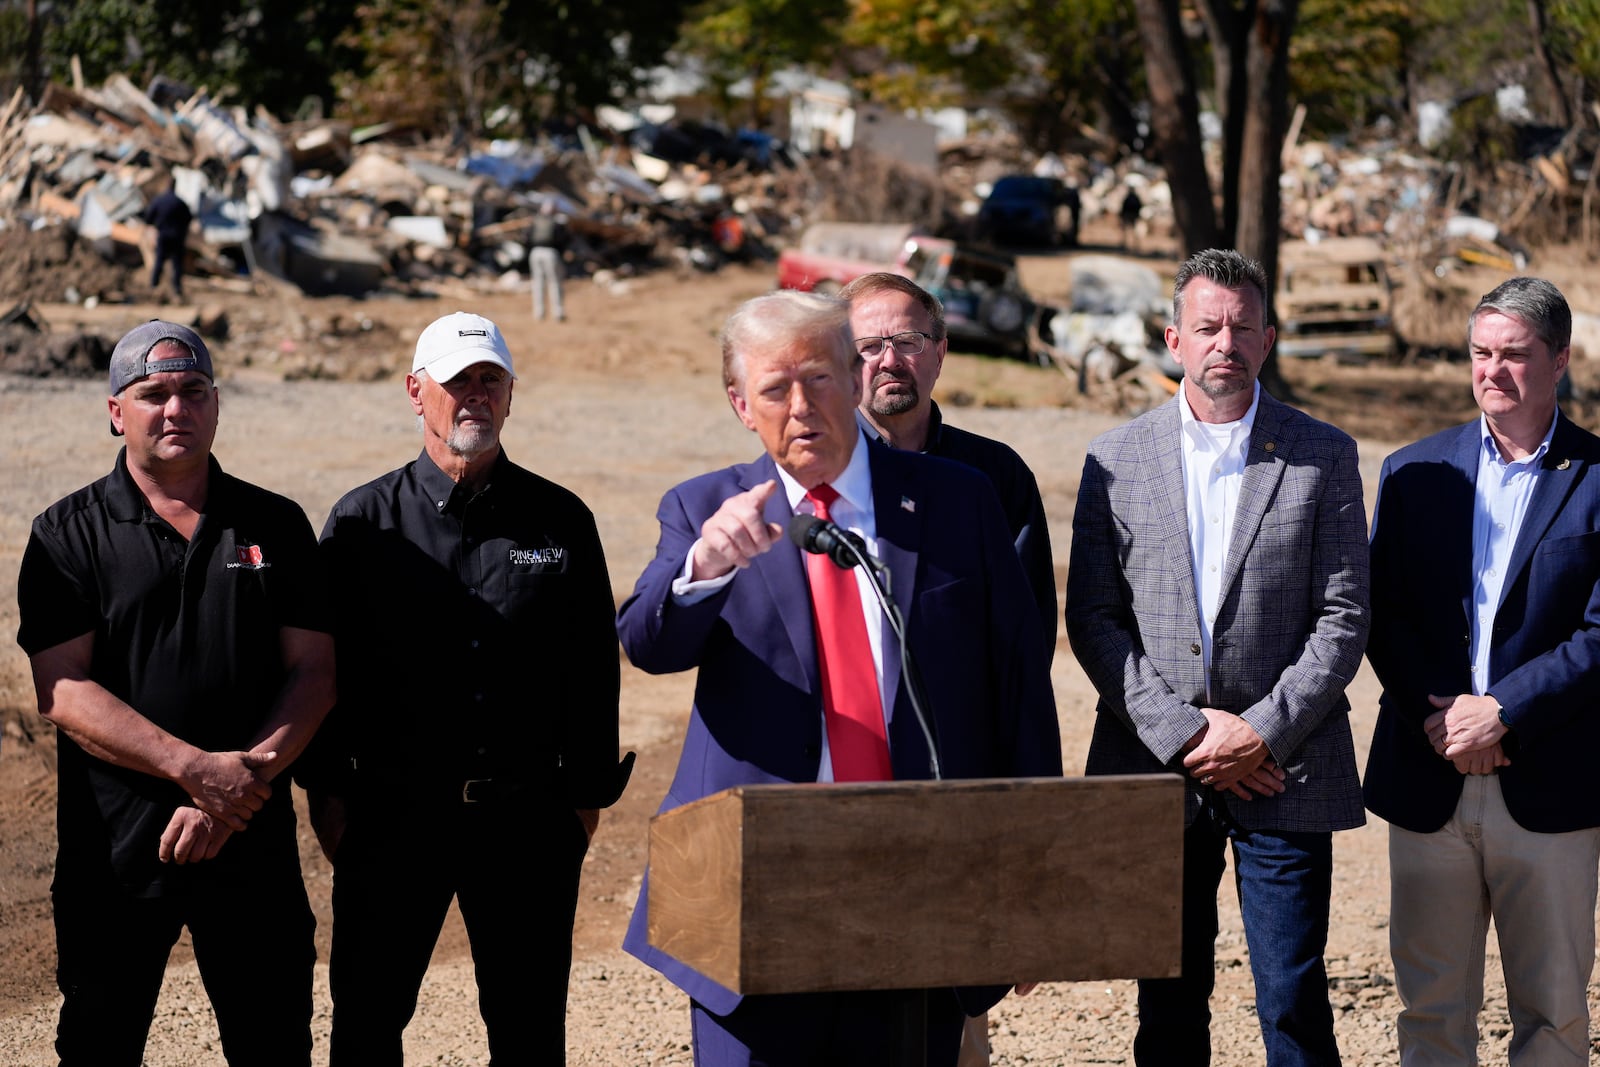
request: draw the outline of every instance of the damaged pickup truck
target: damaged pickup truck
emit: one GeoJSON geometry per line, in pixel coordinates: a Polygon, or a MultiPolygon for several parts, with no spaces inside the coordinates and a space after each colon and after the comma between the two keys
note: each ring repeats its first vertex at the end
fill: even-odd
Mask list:
{"type": "Polygon", "coordinates": [[[834,293],[858,276],[879,270],[902,274],[936,296],[944,305],[948,335],[954,344],[1047,363],[1048,355],[1036,355],[1030,344],[1031,327],[1043,311],[1022,285],[1012,255],[920,233],[907,224],[819,223],[804,232],[798,247],[781,253],[777,262],[779,287],[834,293]]]}

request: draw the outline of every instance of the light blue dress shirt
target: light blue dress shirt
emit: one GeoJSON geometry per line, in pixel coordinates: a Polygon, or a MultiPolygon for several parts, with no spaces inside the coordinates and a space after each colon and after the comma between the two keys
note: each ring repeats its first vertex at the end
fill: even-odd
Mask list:
{"type": "Polygon", "coordinates": [[[1553,417],[1540,445],[1530,456],[1507,463],[1489,429],[1486,417],[1480,417],[1482,447],[1479,457],[1473,521],[1473,556],[1474,578],[1471,630],[1472,666],[1472,688],[1474,695],[1484,695],[1492,684],[1489,668],[1494,618],[1502,598],[1506,571],[1532,495],[1538,483],[1542,461],[1548,451],[1557,416],[1553,417]]]}

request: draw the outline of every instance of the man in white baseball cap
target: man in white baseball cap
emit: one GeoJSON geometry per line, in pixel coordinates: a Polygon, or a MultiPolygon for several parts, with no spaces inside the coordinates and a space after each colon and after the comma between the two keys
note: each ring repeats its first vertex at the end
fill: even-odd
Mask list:
{"type": "Polygon", "coordinates": [[[452,899],[458,900],[471,945],[492,1062],[562,1064],[571,939],[581,864],[600,812],[623,792],[633,757],[618,763],[618,662],[611,587],[595,522],[588,508],[571,492],[509,461],[499,441],[515,381],[510,353],[497,325],[481,316],[458,312],[432,322],[420,336],[406,387],[425,440],[416,460],[346,495],[335,505],[322,535],[336,610],[335,630],[343,694],[312,756],[312,820],[335,869],[330,985],[335,1002],[330,1050],[331,1067],[400,1067],[403,1029],[413,1014],[431,954],[452,899]],[[537,857],[537,887],[530,890],[529,857],[537,857]]]}
{"type": "Polygon", "coordinates": [[[422,332],[417,341],[411,372],[425,371],[437,382],[447,382],[475,363],[486,362],[498,366],[515,378],[511,355],[502,334],[495,323],[481,316],[464,312],[456,312],[437,319],[422,332]]]}

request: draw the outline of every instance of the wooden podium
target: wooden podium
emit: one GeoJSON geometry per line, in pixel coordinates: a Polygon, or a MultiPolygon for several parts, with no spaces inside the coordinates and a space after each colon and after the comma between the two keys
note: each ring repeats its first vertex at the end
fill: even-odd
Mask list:
{"type": "Polygon", "coordinates": [[[1174,977],[1180,973],[1182,782],[1176,775],[838,784],[755,785],[731,788],[653,818],[649,838],[649,941],[654,946],[739,994],[909,988],[1128,977],[1174,977]]]}

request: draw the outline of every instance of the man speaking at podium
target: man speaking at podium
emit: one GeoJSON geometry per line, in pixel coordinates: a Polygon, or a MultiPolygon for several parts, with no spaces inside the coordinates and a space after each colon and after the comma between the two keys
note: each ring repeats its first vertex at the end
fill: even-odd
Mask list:
{"type": "MultiPolygon", "coordinates": [[[[738,784],[929,779],[930,756],[900,664],[899,645],[877,602],[864,567],[841,569],[825,555],[805,553],[784,535],[798,515],[827,521],[859,537],[863,551],[893,574],[891,595],[905,621],[906,640],[921,672],[926,714],[945,778],[1060,775],[1060,741],[1046,659],[1026,581],[993,488],[981,473],[961,465],[868,442],[854,420],[861,389],[857,345],[877,338],[851,340],[847,305],[831,297],[783,290],[748,301],[732,314],[722,332],[723,380],[735,414],[766,448],[761,458],[695,478],[669,491],[660,504],[658,550],[619,612],[618,633],[633,664],[653,674],[698,668],[695,701],[677,771],[661,809],[665,811],[738,784]]],[[[891,993],[861,992],[741,997],[648,944],[645,886],[623,946],[690,994],[696,1064],[700,1065],[882,1065],[893,1061],[891,993]]],[[[956,1062],[964,1012],[980,1013],[996,999],[941,989],[927,993],[927,1064],[948,1067],[956,1062]]]]}

